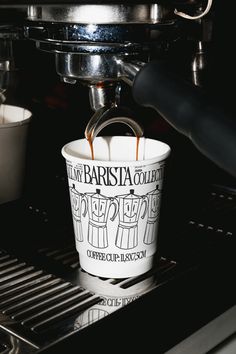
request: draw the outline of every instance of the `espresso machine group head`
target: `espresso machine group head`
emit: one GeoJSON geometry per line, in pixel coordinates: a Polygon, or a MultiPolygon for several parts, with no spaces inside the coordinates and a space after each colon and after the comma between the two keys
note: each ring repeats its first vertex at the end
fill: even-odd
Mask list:
{"type": "Polygon", "coordinates": [[[54,5],[34,5],[28,6],[28,22],[26,34],[28,38],[35,41],[38,49],[54,53],[56,70],[64,82],[73,84],[78,81],[88,85],[91,108],[95,111],[105,106],[119,105],[121,87],[120,83],[124,78],[124,63],[136,61],[147,62],[149,58],[152,43],[153,30],[160,28],[168,27],[174,23],[174,17],[173,6],[167,1],[159,3],[132,4],[112,3],[85,3],[54,5]]]}
{"type": "Polygon", "coordinates": [[[90,105],[94,113],[85,130],[85,136],[93,139],[101,125],[111,124],[110,118],[121,117],[113,122],[122,122],[129,125],[135,133],[141,135],[141,128],[132,122],[127,109],[115,110],[120,107],[121,82],[125,81],[131,84],[129,80],[130,74],[135,75],[136,71],[145,63],[149,61],[153,46],[158,42],[163,33],[169,33],[170,29],[175,23],[174,7],[171,1],[157,1],[153,3],[148,2],[140,3],[135,1],[128,4],[117,1],[92,3],[76,1],[78,3],[42,5],[28,5],[27,10],[27,24],[25,34],[28,39],[35,41],[36,47],[40,50],[53,53],[55,57],[55,65],[56,71],[63,82],[73,84],[79,82],[86,85],[89,90],[90,105]]]}
{"type": "Polygon", "coordinates": [[[133,0],[127,3],[117,0],[104,1],[80,0],[39,1],[31,0],[0,0],[0,12],[4,9],[21,9],[21,13],[25,10],[25,20],[22,24],[24,31],[24,38],[35,41],[37,49],[54,53],[56,71],[64,82],[73,84],[79,81],[89,86],[89,93],[91,108],[95,111],[102,107],[119,104],[121,87],[120,82],[125,81],[132,85],[133,78],[141,66],[150,60],[153,48],[158,46],[174,27],[177,17],[175,7],[180,6],[194,8],[194,11],[201,11],[204,1],[198,0],[133,0]]]}

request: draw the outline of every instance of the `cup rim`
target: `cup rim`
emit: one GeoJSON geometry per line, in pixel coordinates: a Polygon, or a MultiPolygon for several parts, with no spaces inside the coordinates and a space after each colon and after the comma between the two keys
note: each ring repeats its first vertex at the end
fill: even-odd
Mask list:
{"type": "Polygon", "coordinates": [[[28,118],[25,118],[14,122],[4,123],[0,123],[0,129],[9,128],[17,126],[21,126],[26,124],[30,122],[32,118],[32,112],[29,110],[23,107],[15,105],[6,104],[2,104],[1,106],[15,108],[24,110],[24,111],[28,116],[28,118]]]}
{"type": "MultiPolygon", "coordinates": [[[[86,138],[77,139],[70,142],[64,145],[61,150],[61,153],[64,158],[69,161],[73,161],[90,164],[93,165],[103,165],[105,164],[111,166],[117,166],[117,164],[121,165],[122,166],[138,166],[155,163],[157,162],[161,162],[167,159],[168,156],[170,155],[171,149],[169,145],[157,139],[142,137],[142,139],[149,140],[151,140],[159,143],[164,146],[165,146],[166,150],[165,152],[155,157],[150,159],[140,160],[124,160],[126,161],[115,160],[109,161],[111,160],[102,160],[96,159],[94,160],[86,158],[79,157],[68,153],[66,150],[70,145],[78,141],[86,140],[86,138]]],[[[113,137],[126,138],[131,138],[135,139],[137,137],[121,136],[103,136],[99,137],[96,137],[96,139],[109,139],[113,137]]]]}
{"type": "Polygon", "coordinates": [[[29,118],[28,118],[24,120],[19,122],[9,123],[0,124],[0,129],[5,129],[18,126],[22,126],[30,122],[31,118],[30,116],[29,118]]]}

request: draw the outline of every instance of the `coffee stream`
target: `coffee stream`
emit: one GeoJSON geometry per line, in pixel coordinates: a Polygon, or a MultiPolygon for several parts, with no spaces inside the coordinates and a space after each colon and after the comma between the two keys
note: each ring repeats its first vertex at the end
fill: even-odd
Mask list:
{"type": "MultiPolygon", "coordinates": [[[[91,154],[91,159],[94,160],[94,153],[93,142],[90,134],[87,138],[90,148],[91,154]]],[[[139,149],[140,136],[137,136],[136,139],[136,161],[138,161],[139,149]]]]}
{"type": "Polygon", "coordinates": [[[87,138],[90,148],[91,154],[91,159],[94,160],[94,152],[93,143],[91,135],[91,133],[87,138]]]}
{"type": "Polygon", "coordinates": [[[139,148],[140,136],[137,136],[136,139],[136,161],[138,161],[139,153],[139,148]]]}

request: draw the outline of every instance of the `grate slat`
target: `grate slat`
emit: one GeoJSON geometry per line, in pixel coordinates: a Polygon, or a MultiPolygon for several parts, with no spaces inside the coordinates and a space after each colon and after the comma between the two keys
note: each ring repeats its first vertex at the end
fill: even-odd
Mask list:
{"type": "MultiPolygon", "coordinates": [[[[47,255],[45,256],[51,257],[56,255],[63,254],[66,252],[64,251],[69,251],[73,249],[73,246],[69,246],[67,247],[62,249],[62,248],[52,250],[48,250],[45,254],[47,255]]],[[[54,256],[53,258],[55,258],[54,256]]]]}
{"type": "Polygon", "coordinates": [[[21,301],[16,304],[9,307],[5,308],[2,311],[4,314],[9,315],[12,313],[14,313],[14,311],[28,304],[39,300],[55,292],[59,289],[61,289],[64,285],[65,287],[65,283],[55,286],[52,287],[46,290],[42,291],[38,294],[30,297],[25,300],[21,301]]]}
{"type": "MultiPolygon", "coordinates": [[[[10,258],[10,255],[6,254],[7,255],[0,256],[0,262],[6,259],[10,258]]],[[[0,252],[0,254],[1,254],[1,253],[0,252]]]]}
{"type": "Polygon", "coordinates": [[[24,321],[29,319],[29,313],[37,309],[38,310],[43,307],[44,307],[48,304],[55,302],[55,300],[62,299],[62,298],[70,295],[70,294],[75,292],[79,290],[81,288],[77,287],[70,287],[69,289],[65,290],[62,292],[53,296],[45,300],[38,302],[38,303],[27,308],[14,314],[12,317],[13,318],[17,320],[23,321],[22,323],[24,323],[24,321]]]}
{"type": "Polygon", "coordinates": [[[44,289],[45,288],[49,288],[49,287],[58,283],[62,281],[59,279],[54,279],[43,283],[44,284],[38,285],[34,285],[33,288],[31,287],[17,295],[13,295],[12,297],[8,297],[5,301],[1,301],[0,305],[0,309],[1,308],[10,303],[15,302],[21,299],[21,298],[25,298],[25,297],[40,291],[44,289]]]}
{"type": "Polygon", "coordinates": [[[42,274],[43,272],[41,269],[40,271],[36,271],[25,275],[22,277],[17,278],[12,280],[12,278],[10,283],[8,282],[4,282],[4,284],[1,284],[0,282],[0,291],[1,289],[10,288],[8,287],[24,281],[25,280],[26,280],[35,276],[42,274]]]}
{"type": "Polygon", "coordinates": [[[92,296],[90,292],[86,291],[83,291],[72,296],[65,300],[59,302],[54,305],[47,308],[42,311],[39,312],[34,314],[34,315],[27,319],[22,322],[22,324],[32,327],[32,322],[34,323],[36,319],[36,323],[39,318],[46,314],[50,314],[50,312],[54,312],[54,311],[59,309],[70,304],[71,302],[76,301],[81,301],[88,297],[92,296]]]}
{"type": "Polygon", "coordinates": [[[62,260],[71,256],[76,256],[76,252],[73,250],[71,251],[69,251],[54,257],[55,260],[62,260]]]}
{"type": "Polygon", "coordinates": [[[35,269],[34,268],[33,266],[28,266],[30,267],[27,267],[19,271],[15,272],[12,273],[8,275],[3,277],[0,279],[0,283],[3,282],[7,281],[13,278],[18,277],[18,276],[31,271],[35,269]]]}
{"type": "Polygon", "coordinates": [[[4,274],[9,273],[16,270],[17,269],[21,268],[27,265],[26,264],[25,262],[21,263],[18,263],[13,266],[5,268],[4,270],[0,270],[0,282],[1,280],[1,276],[4,274]]]}
{"type": "Polygon", "coordinates": [[[53,276],[49,274],[47,274],[45,275],[40,277],[36,276],[33,277],[33,279],[31,278],[22,281],[22,282],[11,285],[10,284],[7,290],[0,291],[0,298],[4,298],[4,297],[18,292],[19,291],[31,286],[49,279],[53,276]]]}
{"type": "Polygon", "coordinates": [[[10,295],[13,293],[17,292],[23,289],[28,287],[33,286],[38,283],[45,281],[51,278],[53,276],[51,275],[45,275],[41,277],[36,277],[35,276],[33,280],[26,281],[28,280],[21,282],[20,285],[17,284],[10,286],[9,287],[7,290],[3,291],[0,292],[0,298],[3,297],[10,295]]]}
{"type": "Polygon", "coordinates": [[[76,312],[80,312],[83,311],[92,306],[96,304],[100,301],[101,301],[101,298],[95,295],[91,298],[92,297],[87,298],[79,304],[76,304],[70,307],[65,310],[58,313],[42,321],[37,323],[31,327],[32,330],[37,331],[43,330],[44,327],[45,329],[45,325],[47,326],[52,322],[59,319],[60,320],[66,316],[67,316],[72,313],[75,314],[75,310],[76,312]]]}
{"type": "MultiPolygon", "coordinates": [[[[4,268],[4,267],[14,263],[18,262],[18,259],[14,258],[15,259],[11,259],[7,261],[0,264],[0,268],[4,268]]],[[[9,255],[8,259],[10,257],[9,255]]]]}

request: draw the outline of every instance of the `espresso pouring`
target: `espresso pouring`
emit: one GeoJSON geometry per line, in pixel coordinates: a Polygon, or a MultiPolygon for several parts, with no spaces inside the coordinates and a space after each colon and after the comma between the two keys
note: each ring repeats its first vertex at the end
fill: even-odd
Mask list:
{"type": "MultiPolygon", "coordinates": [[[[93,142],[92,141],[91,137],[90,135],[87,139],[90,147],[91,155],[91,159],[93,160],[95,159],[94,154],[93,142]]],[[[139,146],[140,136],[137,136],[136,143],[136,152],[135,157],[136,155],[136,161],[138,161],[139,151],[139,146]]]]}

